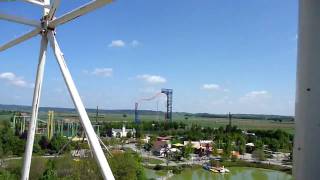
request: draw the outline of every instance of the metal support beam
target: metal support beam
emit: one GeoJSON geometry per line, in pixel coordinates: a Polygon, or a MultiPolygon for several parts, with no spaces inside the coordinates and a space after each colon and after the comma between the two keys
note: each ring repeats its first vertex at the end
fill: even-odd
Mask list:
{"type": "Polygon", "coordinates": [[[37,5],[41,6],[45,6],[45,5],[42,1],[36,0],[23,0],[26,2],[37,5]]]}
{"type": "Polygon", "coordinates": [[[139,104],[137,101],[135,104],[135,122],[136,124],[140,124],[139,111],[138,113],[139,104]]]}
{"type": "Polygon", "coordinates": [[[54,0],[52,4],[51,5],[50,11],[49,11],[48,15],[48,19],[51,20],[52,20],[54,16],[56,11],[60,4],[60,0],[54,0]]]}
{"type": "Polygon", "coordinates": [[[161,92],[162,93],[166,94],[167,98],[167,107],[166,116],[165,116],[167,121],[173,122],[172,121],[172,102],[173,90],[171,89],[162,89],[161,92]]]}
{"type": "Polygon", "coordinates": [[[78,8],[55,19],[49,23],[49,27],[54,28],[58,25],[60,25],[70,21],[91,11],[92,11],[105,5],[112,2],[112,0],[94,0],[78,8]]]}
{"type": "Polygon", "coordinates": [[[54,134],[55,130],[54,115],[54,111],[48,111],[48,115],[47,128],[47,136],[49,140],[51,140],[54,134]]]}
{"type": "Polygon", "coordinates": [[[295,118],[295,131],[294,156],[294,177],[298,180],[314,180],[319,179],[320,143],[319,145],[320,129],[320,113],[319,109],[320,105],[320,70],[319,72],[320,64],[320,23],[319,19],[320,15],[320,0],[300,0],[299,15],[298,53],[297,76],[296,101],[295,118]]]}
{"type": "Polygon", "coordinates": [[[27,19],[22,17],[15,16],[2,13],[0,13],[0,19],[8,21],[22,24],[36,27],[40,27],[41,25],[39,21],[27,19]]]}
{"type": "Polygon", "coordinates": [[[96,134],[95,133],[93,128],[86,111],[79,94],[77,90],[71,75],[64,59],[64,57],[56,40],[54,33],[50,30],[48,33],[48,38],[52,47],[65,81],[74,104],[80,116],[80,120],[88,138],[88,140],[92,149],[94,153],[94,156],[99,166],[104,179],[113,180],[114,180],[114,177],[105,156],[101,147],[99,143],[99,141],[96,134]]]}
{"type": "Polygon", "coordinates": [[[43,17],[47,16],[48,14],[49,16],[50,8],[50,0],[43,0],[44,5],[43,12],[44,16],[43,17]]]}
{"type": "Polygon", "coordinates": [[[39,28],[37,28],[33,30],[13,40],[5,44],[0,46],[0,52],[5,50],[24,41],[25,41],[35,36],[40,33],[41,29],[39,28]]]}
{"type": "Polygon", "coordinates": [[[28,180],[29,178],[29,174],[31,162],[33,148],[35,132],[36,128],[38,113],[40,99],[42,86],[43,77],[45,65],[46,57],[47,46],[48,42],[47,37],[43,35],[42,37],[40,50],[39,61],[38,65],[36,78],[34,91],[32,109],[32,114],[31,119],[29,123],[29,126],[27,139],[24,157],[21,180],[28,180]]]}

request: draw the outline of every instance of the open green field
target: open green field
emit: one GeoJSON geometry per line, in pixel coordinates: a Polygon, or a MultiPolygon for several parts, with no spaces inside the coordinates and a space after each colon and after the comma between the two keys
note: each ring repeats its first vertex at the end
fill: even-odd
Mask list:
{"type": "MultiPolygon", "coordinates": [[[[10,120],[12,116],[11,114],[0,114],[0,121],[10,121],[10,120]]],[[[0,129],[3,128],[3,123],[0,123],[0,129]]]]}
{"type": "MultiPolygon", "coordinates": [[[[270,120],[261,120],[241,119],[232,119],[232,125],[235,125],[241,129],[245,130],[254,129],[268,130],[281,129],[291,133],[294,133],[294,122],[277,122],[270,120]]],[[[229,123],[229,119],[219,118],[195,118],[197,119],[190,118],[192,119],[184,120],[184,122],[189,124],[196,123],[200,125],[205,126],[213,127],[217,128],[221,126],[225,126],[229,123]]]]}
{"type": "MultiPolygon", "coordinates": [[[[232,119],[232,125],[235,125],[244,130],[255,129],[268,130],[281,129],[291,133],[294,133],[294,122],[290,121],[284,121],[282,122],[270,120],[238,119],[232,119]]],[[[173,121],[183,122],[190,125],[194,123],[200,125],[200,126],[209,127],[219,128],[221,126],[226,126],[229,122],[229,120],[225,118],[212,118],[194,117],[192,116],[187,119],[182,115],[177,115],[173,116],[173,121]]],[[[125,118],[120,114],[105,114],[103,118],[100,118],[101,121],[126,121],[130,122],[134,121],[134,117],[133,115],[129,115],[125,118]]],[[[140,115],[140,119],[143,121],[164,121],[164,118],[156,115],[140,115]]],[[[90,117],[91,120],[95,120],[95,118],[93,114],[90,117]]]]}
{"type": "Polygon", "coordinates": [[[158,159],[152,158],[145,158],[145,156],[142,160],[142,162],[152,164],[161,164],[165,162],[163,161],[158,159]]]}
{"type": "Polygon", "coordinates": [[[10,114],[0,114],[0,120],[11,120],[9,119],[13,116],[10,114]]]}
{"type": "MultiPolygon", "coordinates": [[[[265,120],[257,119],[259,120],[251,119],[232,119],[232,125],[235,125],[241,129],[245,130],[254,129],[269,130],[280,129],[293,134],[294,132],[294,121],[282,121],[282,122],[270,120],[265,120]]],[[[173,117],[173,121],[183,122],[189,125],[193,124],[197,124],[201,126],[208,127],[218,128],[221,126],[226,126],[229,122],[229,120],[225,118],[209,118],[190,116],[187,120],[183,114],[174,113],[173,117]]],[[[125,117],[123,117],[123,114],[108,113],[106,114],[99,114],[98,121],[107,122],[134,122],[134,114],[129,114],[125,117]]],[[[138,115],[142,121],[164,121],[164,115],[138,115]]],[[[78,119],[78,115],[75,113],[63,113],[55,112],[54,119],[62,119],[66,118],[73,119],[78,119]]],[[[48,117],[46,112],[40,112],[39,118],[46,121],[48,117]]],[[[11,115],[0,115],[0,120],[10,120],[11,115]]],[[[89,118],[90,116],[91,121],[95,122],[96,118],[94,113],[89,113],[89,118]]]]}

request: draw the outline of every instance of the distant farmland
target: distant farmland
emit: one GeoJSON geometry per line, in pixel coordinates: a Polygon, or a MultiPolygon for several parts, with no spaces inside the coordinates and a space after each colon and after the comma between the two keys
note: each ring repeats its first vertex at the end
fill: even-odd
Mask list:
{"type": "MultiPolygon", "coordinates": [[[[288,116],[266,115],[234,114],[232,120],[232,124],[244,130],[255,129],[269,130],[280,129],[284,130],[290,133],[294,133],[294,124],[293,117],[288,116]]],[[[179,113],[175,112],[173,115],[173,121],[183,122],[190,125],[194,123],[203,126],[208,127],[212,127],[217,128],[221,126],[226,126],[229,122],[226,114],[219,115],[202,113],[202,114],[179,113]]],[[[100,110],[99,113],[98,121],[109,122],[134,122],[134,110],[100,110]]],[[[55,119],[69,118],[73,118],[77,119],[78,117],[74,109],[62,108],[53,108],[48,107],[40,109],[39,118],[43,120],[47,120],[47,110],[55,110],[55,119]]],[[[139,116],[142,121],[164,121],[164,112],[148,111],[143,111],[139,111],[139,116]]],[[[16,111],[18,110],[30,112],[31,107],[27,106],[19,107],[21,106],[13,106],[5,106],[6,108],[5,110],[11,110],[16,111]]],[[[96,119],[95,109],[88,109],[90,119],[94,122],[96,119]]],[[[0,120],[9,120],[12,115],[4,114],[0,114],[0,120]]],[[[0,105],[0,110],[2,105],[0,105]]]]}
{"type": "MultiPolygon", "coordinates": [[[[281,121],[283,122],[273,120],[251,119],[246,119],[232,118],[232,125],[235,125],[240,128],[244,130],[255,129],[268,130],[281,129],[286,131],[290,133],[294,133],[294,121],[281,121]]],[[[173,121],[182,122],[190,125],[194,123],[202,126],[209,127],[219,128],[221,126],[226,126],[230,121],[226,118],[210,118],[190,116],[186,119],[184,115],[180,115],[175,113],[173,117],[173,121]]],[[[113,113],[109,113],[105,114],[99,114],[98,120],[105,122],[134,122],[134,115],[130,114],[126,114],[126,117],[123,117],[123,114],[113,113]]],[[[162,113],[159,115],[138,115],[142,121],[164,121],[164,116],[162,113]]],[[[73,113],[56,113],[55,116],[57,118],[61,118],[72,117],[77,118],[77,114],[73,113]]],[[[90,116],[91,121],[95,121],[96,117],[94,113],[89,113],[89,118],[90,116]]],[[[46,113],[41,113],[41,118],[46,118],[46,113]]]]}

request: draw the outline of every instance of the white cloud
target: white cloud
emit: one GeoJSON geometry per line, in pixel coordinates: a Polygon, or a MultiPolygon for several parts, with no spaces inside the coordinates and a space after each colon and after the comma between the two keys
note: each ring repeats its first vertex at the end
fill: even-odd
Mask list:
{"type": "Polygon", "coordinates": [[[16,77],[14,73],[10,72],[4,72],[6,73],[1,73],[0,76],[1,79],[11,80],[10,81],[15,79],[15,77],[16,77]]]}
{"type": "Polygon", "coordinates": [[[221,91],[227,93],[231,91],[228,89],[226,89],[217,84],[203,84],[201,87],[202,90],[209,91],[221,91]]]}
{"type": "Polygon", "coordinates": [[[266,102],[264,101],[271,98],[271,94],[268,91],[264,90],[259,90],[261,91],[252,91],[246,94],[242,97],[240,97],[239,101],[242,103],[261,103],[259,104],[266,102]]]}
{"type": "Polygon", "coordinates": [[[202,87],[203,90],[220,90],[221,89],[220,85],[216,84],[203,84],[202,87]]]}
{"type": "Polygon", "coordinates": [[[31,83],[29,83],[22,78],[24,77],[19,77],[15,74],[11,72],[3,72],[5,73],[0,73],[0,79],[2,79],[8,82],[8,83],[18,87],[32,87],[35,86],[31,83]]]}
{"type": "Polygon", "coordinates": [[[112,41],[109,45],[109,47],[115,47],[120,48],[125,46],[127,44],[122,40],[112,40],[112,41]]]}
{"type": "Polygon", "coordinates": [[[133,40],[131,43],[132,48],[133,47],[136,47],[140,45],[141,43],[137,40],[133,40]]]}
{"type": "Polygon", "coordinates": [[[158,75],[154,75],[144,74],[142,75],[138,75],[137,78],[142,80],[146,82],[146,83],[153,84],[159,84],[166,83],[167,80],[165,78],[158,75]]]}
{"type": "Polygon", "coordinates": [[[91,73],[94,75],[104,77],[111,77],[113,73],[113,69],[111,68],[97,68],[91,73]]]}
{"type": "Polygon", "coordinates": [[[264,90],[260,90],[262,91],[252,91],[246,94],[245,97],[249,98],[253,98],[266,97],[270,97],[270,93],[264,90]]]}

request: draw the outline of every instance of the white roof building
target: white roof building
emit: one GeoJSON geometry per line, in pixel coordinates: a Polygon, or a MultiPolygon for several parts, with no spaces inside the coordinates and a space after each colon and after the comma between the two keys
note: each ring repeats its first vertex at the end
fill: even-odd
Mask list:
{"type": "Polygon", "coordinates": [[[248,146],[253,147],[255,146],[254,143],[248,143],[244,145],[248,146]]]}
{"type": "Polygon", "coordinates": [[[134,137],[136,132],[137,131],[133,128],[134,129],[126,129],[125,125],[123,125],[122,129],[113,129],[112,127],[112,137],[119,137],[117,138],[123,137],[127,137],[128,133],[131,132],[131,136],[134,137]]]}

